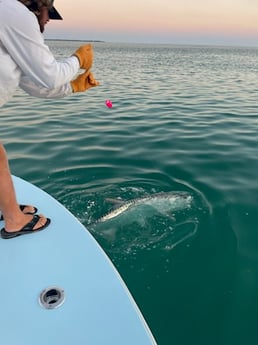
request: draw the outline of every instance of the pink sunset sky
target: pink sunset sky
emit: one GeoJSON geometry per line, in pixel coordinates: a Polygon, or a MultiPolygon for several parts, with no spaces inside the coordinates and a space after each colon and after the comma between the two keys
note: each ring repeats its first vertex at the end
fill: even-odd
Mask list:
{"type": "Polygon", "coordinates": [[[249,45],[258,46],[258,0],[131,0],[98,0],[94,1],[80,0],[55,0],[55,6],[63,17],[64,21],[52,21],[47,25],[45,38],[56,38],[86,40],[100,40],[111,42],[154,43],[189,44],[249,45]]]}

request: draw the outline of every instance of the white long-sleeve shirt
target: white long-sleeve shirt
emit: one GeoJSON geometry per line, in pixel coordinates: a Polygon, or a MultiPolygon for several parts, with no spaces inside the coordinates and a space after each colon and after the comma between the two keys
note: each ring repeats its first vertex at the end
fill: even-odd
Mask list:
{"type": "Polygon", "coordinates": [[[17,0],[0,0],[0,106],[7,102],[13,95],[17,87],[19,86],[32,96],[48,98],[51,97],[55,98],[59,97],[63,97],[72,93],[70,82],[78,72],[80,67],[78,59],[74,56],[70,57],[58,62],[50,51],[48,47],[44,42],[44,38],[40,31],[39,25],[36,16],[17,0]]]}

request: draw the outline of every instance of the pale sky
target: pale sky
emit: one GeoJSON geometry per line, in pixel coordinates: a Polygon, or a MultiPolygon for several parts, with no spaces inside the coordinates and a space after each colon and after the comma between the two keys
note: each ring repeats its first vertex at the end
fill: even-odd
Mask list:
{"type": "Polygon", "coordinates": [[[248,45],[258,46],[258,0],[118,0],[96,0],[92,1],[82,0],[55,0],[55,5],[63,17],[64,21],[51,21],[46,27],[45,38],[60,38],[90,40],[100,40],[111,42],[154,43],[195,44],[248,45]]]}

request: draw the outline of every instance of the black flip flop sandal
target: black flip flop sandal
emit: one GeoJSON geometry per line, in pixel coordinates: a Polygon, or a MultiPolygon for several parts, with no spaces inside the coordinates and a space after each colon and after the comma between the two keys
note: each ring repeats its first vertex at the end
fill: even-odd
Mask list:
{"type": "Polygon", "coordinates": [[[48,217],[46,223],[42,226],[34,230],[33,228],[37,223],[41,217],[38,215],[33,215],[33,217],[31,221],[29,222],[22,228],[18,231],[12,232],[7,232],[4,227],[1,230],[1,237],[4,239],[9,239],[23,235],[28,234],[35,233],[40,231],[46,228],[50,223],[51,222],[49,218],[48,217]]]}
{"type": "MultiPolygon", "coordinates": [[[[26,212],[25,214],[29,214],[33,215],[37,213],[38,209],[37,208],[33,206],[34,210],[35,211],[30,212],[26,212]]],[[[20,206],[20,210],[22,211],[27,207],[29,206],[27,205],[18,205],[20,206]]],[[[0,216],[0,221],[4,220],[3,215],[0,216]]]]}

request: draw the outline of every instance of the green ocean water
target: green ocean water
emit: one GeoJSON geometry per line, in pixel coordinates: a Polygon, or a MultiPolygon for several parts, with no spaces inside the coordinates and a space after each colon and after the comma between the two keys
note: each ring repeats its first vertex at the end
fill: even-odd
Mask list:
{"type": "MultiPolygon", "coordinates": [[[[2,108],[0,134],[9,156],[12,173],[23,178],[45,190],[66,206],[87,227],[114,263],[135,299],[151,329],[159,345],[256,345],[258,341],[258,126],[258,48],[114,44],[96,43],[94,73],[101,86],[86,93],[59,100],[34,99],[19,90],[10,102],[2,108]],[[109,211],[112,206],[106,198],[118,198],[129,200],[155,194],[161,192],[188,193],[194,199],[189,207],[172,211],[171,217],[163,214],[146,215],[143,208],[138,214],[125,215],[105,224],[94,226],[89,225],[109,211]],[[113,102],[112,110],[105,106],[106,98],[113,102]]],[[[48,41],[49,45],[58,59],[70,55],[82,42],[48,41]]]]}

